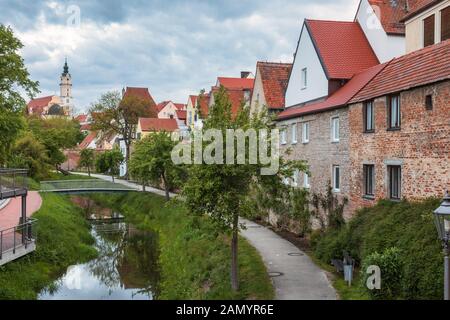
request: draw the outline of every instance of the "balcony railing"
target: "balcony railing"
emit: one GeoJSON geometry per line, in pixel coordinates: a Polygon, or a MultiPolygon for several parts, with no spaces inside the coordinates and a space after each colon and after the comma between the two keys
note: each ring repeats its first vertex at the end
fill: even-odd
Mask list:
{"type": "Polygon", "coordinates": [[[16,258],[23,255],[35,250],[36,237],[36,233],[35,226],[37,220],[33,219],[28,219],[27,223],[20,224],[14,227],[6,229],[0,231],[0,265],[15,259],[16,258]]]}
{"type": "Polygon", "coordinates": [[[27,194],[28,184],[28,170],[24,169],[8,169],[0,168],[0,200],[13,197],[22,196],[27,194]]]}

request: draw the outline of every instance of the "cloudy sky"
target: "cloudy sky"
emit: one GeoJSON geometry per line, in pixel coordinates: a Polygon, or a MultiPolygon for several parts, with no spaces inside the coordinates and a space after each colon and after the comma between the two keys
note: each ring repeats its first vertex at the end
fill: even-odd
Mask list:
{"type": "Polygon", "coordinates": [[[41,95],[59,94],[59,79],[66,55],[72,76],[77,109],[84,110],[103,93],[109,90],[119,90],[125,86],[136,86],[149,87],[151,93],[157,102],[165,100],[186,103],[188,95],[197,93],[203,88],[208,89],[214,84],[217,76],[238,76],[241,70],[255,71],[256,60],[291,62],[301,27],[303,18],[353,20],[359,0],[170,0],[96,0],[60,1],[16,0],[0,0],[0,23],[11,26],[24,45],[23,56],[33,79],[40,82],[41,95]]]}

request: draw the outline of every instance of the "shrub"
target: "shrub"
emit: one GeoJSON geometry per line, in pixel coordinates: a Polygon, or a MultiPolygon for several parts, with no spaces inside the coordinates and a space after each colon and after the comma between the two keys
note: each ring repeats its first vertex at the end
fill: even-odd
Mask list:
{"type": "Polygon", "coordinates": [[[401,251],[395,247],[388,248],[381,253],[375,252],[367,256],[364,260],[362,267],[363,272],[362,283],[361,285],[365,287],[372,299],[394,299],[401,296],[402,285],[403,263],[401,257],[401,251]],[[365,273],[369,266],[378,266],[381,271],[381,285],[380,289],[376,289],[370,290],[366,285],[368,278],[370,274],[365,273]]]}

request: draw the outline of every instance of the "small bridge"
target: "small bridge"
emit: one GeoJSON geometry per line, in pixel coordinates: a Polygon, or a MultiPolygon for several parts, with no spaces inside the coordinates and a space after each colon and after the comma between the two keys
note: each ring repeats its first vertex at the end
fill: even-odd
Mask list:
{"type": "Polygon", "coordinates": [[[69,180],[47,181],[41,181],[41,188],[40,192],[47,193],[79,194],[87,193],[100,192],[125,192],[136,191],[135,189],[116,183],[99,179],[83,179],[79,180],[69,180]]]}

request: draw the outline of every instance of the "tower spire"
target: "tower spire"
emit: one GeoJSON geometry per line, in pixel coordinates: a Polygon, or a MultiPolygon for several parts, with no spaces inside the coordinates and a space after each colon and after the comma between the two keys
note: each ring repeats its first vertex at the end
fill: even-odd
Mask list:
{"type": "Polygon", "coordinates": [[[65,59],[65,62],[63,70],[63,75],[67,75],[69,72],[69,68],[67,62],[67,56],[65,59]]]}

